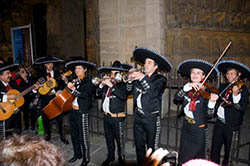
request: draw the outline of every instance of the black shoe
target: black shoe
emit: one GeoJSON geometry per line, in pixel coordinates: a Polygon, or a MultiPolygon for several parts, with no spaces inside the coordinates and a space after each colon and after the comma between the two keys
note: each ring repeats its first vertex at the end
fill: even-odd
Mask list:
{"type": "Polygon", "coordinates": [[[61,141],[65,144],[67,144],[65,145],[69,144],[68,140],[64,139],[66,138],[61,138],[61,141]]]}
{"type": "Polygon", "coordinates": [[[106,159],[102,164],[102,166],[108,166],[110,162],[113,162],[115,160],[113,159],[106,159]]]}
{"type": "Polygon", "coordinates": [[[67,162],[71,163],[75,162],[77,160],[83,158],[81,157],[74,156],[67,162]]]}
{"type": "Polygon", "coordinates": [[[120,157],[118,158],[119,162],[119,165],[121,166],[125,166],[126,165],[125,158],[126,157],[120,157]]]}
{"type": "Polygon", "coordinates": [[[49,136],[45,136],[45,140],[48,141],[52,140],[51,139],[51,137],[49,136]]]}
{"type": "Polygon", "coordinates": [[[89,162],[90,161],[82,161],[81,165],[79,166],[87,166],[89,162]]]}

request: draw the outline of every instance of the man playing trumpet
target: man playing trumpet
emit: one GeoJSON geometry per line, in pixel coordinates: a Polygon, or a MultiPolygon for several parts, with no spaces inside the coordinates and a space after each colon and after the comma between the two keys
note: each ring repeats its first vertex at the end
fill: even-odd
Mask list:
{"type": "Polygon", "coordinates": [[[101,67],[97,70],[101,71],[106,71],[110,72],[110,77],[105,74],[97,90],[97,96],[102,96],[102,103],[101,107],[104,114],[103,121],[104,119],[104,128],[105,136],[108,152],[107,158],[102,164],[102,166],[107,166],[111,162],[115,160],[115,142],[116,140],[118,151],[118,155],[119,165],[125,165],[125,156],[124,127],[124,123],[126,115],[125,110],[125,106],[127,98],[126,84],[120,80],[117,80],[115,77],[121,72],[127,70],[122,67],[120,61],[115,61],[111,67],[101,67]]]}
{"type": "Polygon", "coordinates": [[[133,68],[129,71],[130,73],[128,77],[127,91],[133,94],[134,100],[134,112],[135,116],[134,123],[134,136],[136,149],[137,161],[137,165],[142,165],[146,151],[145,147],[150,148],[154,150],[158,149],[159,137],[161,128],[160,117],[162,97],[166,84],[166,78],[163,76],[157,73],[157,69],[165,69],[169,71],[171,69],[171,65],[166,58],[155,52],[149,49],[139,47],[134,50],[133,56],[135,60],[140,62],[144,64],[145,74],[141,72],[137,71],[133,68]]]}

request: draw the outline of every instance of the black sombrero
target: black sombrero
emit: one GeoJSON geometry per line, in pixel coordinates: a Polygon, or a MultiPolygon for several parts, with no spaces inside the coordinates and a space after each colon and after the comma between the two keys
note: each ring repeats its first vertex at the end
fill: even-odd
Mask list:
{"type": "Polygon", "coordinates": [[[63,60],[56,57],[53,57],[50,56],[46,57],[41,57],[36,59],[34,63],[35,64],[37,65],[51,63],[61,63],[59,62],[63,63],[64,61],[63,60]]]}
{"type": "MultiPolygon", "coordinates": [[[[207,75],[209,73],[213,66],[212,64],[204,60],[198,59],[190,59],[186,60],[182,62],[178,65],[177,70],[181,75],[182,76],[190,77],[190,73],[192,68],[196,68],[200,69],[207,75]]],[[[217,68],[214,68],[214,69],[210,75],[209,78],[214,78],[218,76],[218,72],[219,73],[217,68]]]]}
{"type": "Polygon", "coordinates": [[[244,78],[249,78],[250,76],[250,72],[249,67],[239,62],[232,60],[224,60],[220,61],[217,65],[218,69],[221,73],[226,74],[228,68],[233,68],[238,70],[241,74],[241,76],[239,77],[244,78]]]}
{"type": "Polygon", "coordinates": [[[93,63],[88,61],[82,60],[75,60],[71,61],[65,64],[65,67],[68,69],[74,69],[76,65],[77,66],[83,66],[87,68],[92,68],[96,67],[96,64],[93,63]]]}
{"type": "Polygon", "coordinates": [[[121,64],[122,68],[126,69],[126,71],[128,71],[132,68],[134,67],[130,64],[126,63],[123,63],[121,64]]]}
{"type": "Polygon", "coordinates": [[[98,70],[99,72],[110,71],[114,70],[121,71],[129,71],[127,69],[123,68],[121,63],[119,62],[121,61],[114,61],[112,65],[113,66],[107,66],[99,67],[98,70]]]}
{"type": "Polygon", "coordinates": [[[19,66],[19,64],[12,64],[10,65],[0,64],[0,73],[4,71],[8,70],[12,71],[18,68],[19,66]]]}
{"type": "Polygon", "coordinates": [[[170,71],[172,67],[171,63],[166,59],[167,58],[154,51],[153,50],[141,47],[136,47],[138,48],[135,48],[133,53],[134,59],[134,60],[139,61],[139,62],[144,64],[145,63],[145,59],[148,58],[153,59],[158,65],[159,69],[170,71]]]}

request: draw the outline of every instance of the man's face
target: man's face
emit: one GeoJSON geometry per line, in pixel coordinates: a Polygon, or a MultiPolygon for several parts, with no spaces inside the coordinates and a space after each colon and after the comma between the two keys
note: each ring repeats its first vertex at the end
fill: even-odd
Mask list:
{"type": "Polygon", "coordinates": [[[117,70],[112,70],[111,73],[111,78],[115,78],[115,74],[117,73],[121,73],[117,70]]]}
{"type": "Polygon", "coordinates": [[[146,57],[144,66],[145,70],[145,74],[147,75],[152,73],[155,72],[158,67],[157,64],[156,66],[154,60],[150,59],[151,58],[147,58],[146,57]]]}
{"type": "Polygon", "coordinates": [[[200,83],[203,78],[205,77],[203,71],[202,70],[197,68],[192,68],[194,69],[191,69],[190,77],[192,82],[196,83],[200,83]]]}
{"type": "Polygon", "coordinates": [[[78,76],[76,77],[80,77],[84,75],[87,70],[88,69],[84,69],[83,66],[79,65],[80,66],[76,66],[75,69],[75,74],[78,76]]]}
{"type": "Polygon", "coordinates": [[[228,70],[226,74],[226,76],[227,80],[231,83],[238,75],[236,70],[234,69],[230,69],[232,70],[228,70]]]}
{"type": "Polygon", "coordinates": [[[53,63],[47,63],[46,65],[45,63],[45,67],[47,71],[52,71],[53,69],[53,63]]]}
{"type": "Polygon", "coordinates": [[[10,70],[5,70],[7,71],[2,72],[2,75],[0,75],[0,80],[6,83],[10,83],[9,82],[11,79],[11,74],[10,70]]]}

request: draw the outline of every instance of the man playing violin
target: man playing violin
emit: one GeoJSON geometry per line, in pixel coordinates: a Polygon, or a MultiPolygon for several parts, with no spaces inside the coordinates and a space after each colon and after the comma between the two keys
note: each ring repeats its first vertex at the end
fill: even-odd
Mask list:
{"type": "MultiPolygon", "coordinates": [[[[211,93],[209,100],[205,99],[202,95],[199,95],[199,91],[203,88],[202,81],[212,68],[213,65],[206,61],[197,59],[192,59],[181,62],[178,66],[178,71],[182,76],[186,77],[190,77],[190,82],[186,83],[183,87],[178,90],[174,98],[176,102],[182,103],[181,114],[185,115],[181,132],[180,144],[179,155],[179,163],[180,165],[192,159],[201,158],[205,158],[206,143],[207,137],[207,115],[212,115],[214,111],[214,107],[217,99],[218,99],[218,95],[211,93]]],[[[215,78],[217,75],[217,68],[211,72],[210,78],[215,78]]]]}
{"type": "Polygon", "coordinates": [[[71,138],[73,146],[74,155],[69,161],[69,163],[73,163],[77,160],[82,158],[81,166],[87,166],[90,161],[89,142],[89,132],[88,123],[89,111],[92,105],[92,98],[94,86],[91,81],[86,75],[87,70],[96,66],[96,65],[90,62],[82,60],[75,60],[69,62],[65,64],[65,68],[73,70],[75,74],[78,77],[71,82],[68,82],[67,87],[75,97],[72,103],[73,108],[70,112],[70,130],[71,138]]]}
{"type": "Polygon", "coordinates": [[[216,115],[217,119],[214,127],[212,143],[211,154],[211,160],[221,165],[225,166],[231,163],[230,158],[234,154],[229,154],[234,151],[236,147],[237,141],[239,137],[240,126],[241,126],[243,120],[243,116],[249,102],[248,94],[248,90],[246,86],[242,84],[238,78],[244,79],[245,78],[249,78],[250,72],[247,66],[236,61],[230,60],[225,60],[218,63],[218,68],[221,73],[225,74],[226,79],[227,83],[220,85],[219,90],[220,92],[224,92],[220,95],[228,101],[224,102],[223,100],[217,102],[216,107],[216,115]],[[220,161],[220,153],[223,143],[224,145],[224,157],[222,163],[220,161]]]}
{"type": "Polygon", "coordinates": [[[125,147],[124,132],[124,128],[125,124],[124,123],[126,116],[125,110],[125,106],[127,98],[126,84],[123,82],[119,82],[115,80],[115,76],[121,72],[127,70],[124,69],[119,61],[115,61],[111,67],[100,67],[98,72],[105,71],[110,72],[110,76],[104,75],[101,83],[97,89],[97,95],[102,97],[102,110],[104,114],[103,118],[105,137],[108,152],[106,160],[102,164],[102,166],[107,166],[111,162],[115,160],[115,140],[117,144],[118,154],[119,165],[125,165],[125,147]]]}
{"type": "Polygon", "coordinates": [[[135,117],[134,115],[134,139],[136,149],[137,161],[137,165],[139,166],[143,164],[145,153],[146,155],[146,148],[152,148],[154,152],[154,150],[158,149],[161,127],[160,115],[161,111],[162,95],[165,89],[166,83],[166,77],[158,73],[158,69],[166,70],[169,71],[172,67],[166,58],[152,50],[142,47],[138,47],[134,49],[133,55],[135,60],[143,64],[145,69],[145,74],[139,71],[135,71],[135,68],[130,69],[128,79],[130,80],[127,85],[127,91],[133,95],[134,107],[133,105],[135,117]]]}
{"type": "MultiPolygon", "coordinates": [[[[42,109],[54,98],[55,98],[65,86],[64,81],[62,81],[59,72],[58,72],[53,69],[54,65],[53,63],[57,63],[62,62],[64,61],[55,57],[42,57],[35,60],[35,64],[40,65],[44,65],[45,69],[40,72],[39,78],[41,78],[41,77],[48,81],[51,78],[55,78],[57,82],[58,86],[52,89],[46,94],[41,94],[40,98],[41,102],[41,109],[42,109]]],[[[42,117],[45,134],[45,139],[46,141],[50,141],[51,139],[51,131],[50,120],[42,111],[42,117]]],[[[60,115],[55,118],[59,131],[59,133],[61,140],[64,144],[68,144],[69,143],[65,138],[65,136],[63,126],[63,115],[60,115]]]]}

